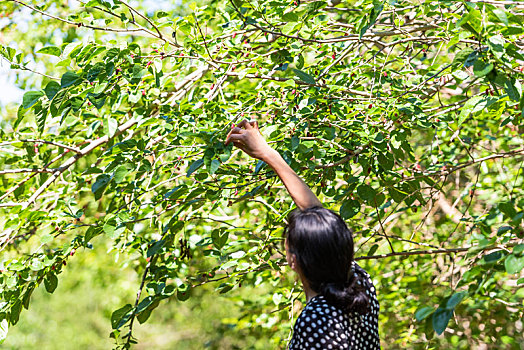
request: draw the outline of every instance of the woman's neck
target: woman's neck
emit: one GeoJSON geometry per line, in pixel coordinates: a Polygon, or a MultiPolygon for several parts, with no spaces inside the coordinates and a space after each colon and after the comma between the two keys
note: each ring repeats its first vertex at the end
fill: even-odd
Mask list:
{"type": "Polygon", "coordinates": [[[306,302],[308,302],[314,297],[318,295],[318,293],[311,289],[307,280],[301,276],[300,277],[306,297],[306,302]]]}

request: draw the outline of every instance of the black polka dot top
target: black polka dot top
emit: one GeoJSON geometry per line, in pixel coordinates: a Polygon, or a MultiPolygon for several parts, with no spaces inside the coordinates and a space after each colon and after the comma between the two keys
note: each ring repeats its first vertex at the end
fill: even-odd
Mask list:
{"type": "Polygon", "coordinates": [[[346,314],[340,309],[328,304],[324,296],[318,295],[311,299],[301,313],[295,324],[291,341],[288,350],[331,349],[371,350],[380,349],[378,329],[378,322],[379,304],[376,295],[376,291],[368,273],[354,262],[354,272],[364,276],[363,280],[370,300],[370,310],[366,315],[361,315],[355,312],[346,314]]]}

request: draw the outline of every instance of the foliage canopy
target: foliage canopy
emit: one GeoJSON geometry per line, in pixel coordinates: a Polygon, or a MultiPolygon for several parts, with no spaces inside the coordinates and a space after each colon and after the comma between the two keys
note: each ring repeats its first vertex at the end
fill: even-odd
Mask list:
{"type": "Polygon", "coordinates": [[[340,212],[355,232],[358,260],[373,277],[381,304],[381,336],[385,343],[398,346],[466,348],[483,343],[516,350],[522,342],[524,244],[523,147],[523,3],[507,1],[451,1],[365,0],[353,1],[211,0],[180,4],[159,1],[162,9],[151,9],[151,2],[77,0],[71,8],[58,0],[34,1],[13,0],[0,2],[1,53],[26,91],[20,106],[7,108],[0,124],[0,216],[2,260],[0,264],[0,338],[5,338],[8,325],[16,324],[23,308],[29,308],[32,291],[39,286],[52,294],[68,261],[105,237],[113,243],[110,253],[135,269],[141,280],[134,299],[111,315],[112,335],[118,347],[127,348],[137,341],[133,336],[133,324],[147,322],[160,302],[188,299],[202,285],[213,284],[217,293],[236,294],[241,286],[264,286],[273,292],[263,297],[246,296],[235,326],[239,332],[252,332],[275,347],[285,347],[301,293],[285,270],[281,246],[283,225],[293,204],[273,172],[262,162],[253,162],[222,142],[231,125],[245,118],[257,118],[265,136],[320,197],[325,206],[340,212]]]}

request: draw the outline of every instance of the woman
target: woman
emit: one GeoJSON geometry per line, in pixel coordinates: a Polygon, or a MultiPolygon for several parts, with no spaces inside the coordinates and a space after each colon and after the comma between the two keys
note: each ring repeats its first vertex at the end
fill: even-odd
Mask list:
{"type": "Polygon", "coordinates": [[[307,304],[296,321],[289,349],[380,349],[378,330],[378,317],[379,307],[374,286],[368,274],[355,263],[352,234],[340,216],[332,211],[324,208],[318,199],[309,188],[288,165],[279,154],[268,145],[259,131],[257,123],[244,120],[236,127],[232,128],[225,141],[226,145],[231,142],[250,156],[266,162],[281,179],[298,208],[290,214],[286,231],[286,258],[289,265],[299,276],[305,292],[307,304]]]}

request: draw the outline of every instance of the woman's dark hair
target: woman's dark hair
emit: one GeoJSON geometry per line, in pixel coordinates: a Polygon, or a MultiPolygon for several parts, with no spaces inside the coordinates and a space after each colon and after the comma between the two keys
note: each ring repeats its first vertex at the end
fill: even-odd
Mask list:
{"type": "Polygon", "coordinates": [[[348,313],[354,311],[360,314],[368,313],[369,298],[364,289],[365,277],[352,268],[354,259],[354,247],[352,233],[340,216],[331,210],[321,207],[313,207],[302,211],[296,210],[289,214],[286,230],[289,251],[296,255],[298,265],[303,275],[307,280],[311,289],[325,297],[328,303],[341,309],[348,313]]]}

